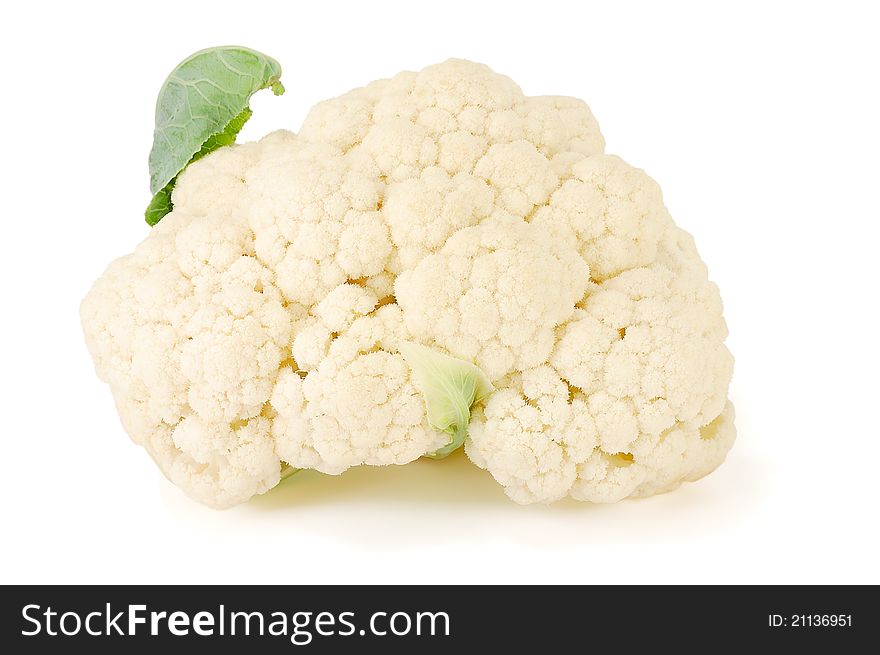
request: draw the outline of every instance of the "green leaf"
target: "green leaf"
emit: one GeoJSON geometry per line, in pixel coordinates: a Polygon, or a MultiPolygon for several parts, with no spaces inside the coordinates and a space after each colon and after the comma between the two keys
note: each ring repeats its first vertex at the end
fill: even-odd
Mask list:
{"type": "Polygon", "coordinates": [[[164,216],[172,210],[171,195],[176,178],[174,178],[168,185],[155,194],[147,208],[145,214],[146,222],[151,226],[155,226],[164,216]]]}
{"type": "Polygon", "coordinates": [[[254,112],[247,106],[241,113],[236,116],[219,132],[209,137],[188,163],[195,161],[221,147],[233,144],[244,125],[254,112]]]}
{"type": "Polygon", "coordinates": [[[412,371],[415,385],[422,395],[426,405],[428,422],[435,429],[450,435],[449,443],[428,456],[436,458],[444,458],[462,445],[466,436],[470,417],[470,408],[477,402],[485,398],[495,390],[483,371],[473,364],[453,357],[416,343],[404,341],[399,344],[399,350],[412,371]]]}
{"type": "Polygon", "coordinates": [[[146,212],[147,223],[154,225],[172,209],[171,195],[177,176],[189,163],[221,147],[234,143],[237,135],[252,114],[249,105],[250,97],[259,89],[270,88],[276,96],[282,94],[284,89],[280,82],[281,68],[277,61],[251,49],[235,46],[224,46],[197,52],[178,65],[164,83],[157,100],[153,146],[149,156],[150,190],[155,195],[146,212]]]}

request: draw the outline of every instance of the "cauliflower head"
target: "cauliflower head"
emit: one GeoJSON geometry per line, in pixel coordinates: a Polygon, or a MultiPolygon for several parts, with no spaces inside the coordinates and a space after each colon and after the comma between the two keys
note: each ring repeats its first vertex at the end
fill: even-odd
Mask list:
{"type": "Polygon", "coordinates": [[[604,140],[586,103],[570,97],[526,97],[512,80],[471,61],[453,60],[417,72],[404,72],[315,105],[297,134],[280,130],[257,142],[221,148],[186,167],[173,187],[173,209],[132,253],[111,263],[81,304],[82,325],[98,374],[111,388],[124,428],[150,454],[167,477],[197,501],[222,509],[271,489],[289,467],[338,474],[355,465],[403,464],[444,447],[449,436],[430,424],[417,378],[399,351],[409,341],[479,366],[495,390],[474,406],[465,447],[470,459],[490,472],[516,502],[549,502],[569,496],[598,503],[657,493],[710,472],[722,461],[735,436],[727,389],[732,370],[719,294],[688,235],[672,223],[655,182],[617,157],[603,154],[604,140]]]}

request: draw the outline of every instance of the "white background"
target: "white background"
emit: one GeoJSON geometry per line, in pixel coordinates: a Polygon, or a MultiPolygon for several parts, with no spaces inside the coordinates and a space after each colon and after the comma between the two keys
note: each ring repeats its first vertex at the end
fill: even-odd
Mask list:
{"type": "Polygon", "coordinates": [[[877,22],[870,3],[734,3],[726,10],[709,3],[551,2],[264,3],[252,0],[232,3],[11,3],[2,21],[2,302],[1,582],[408,582],[644,582],[878,582],[878,482],[880,478],[880,329],[877,318],[880,122],[877,22]],[[96,379],[79,328],[78,302],[110,260],[133,249],[148,231],[141,214],[149,199],[146,164],[156,91],[171,68],[195,49],[229,43],[249,45],[282,61],[286,95],[260,94],[251,102],[256,114],[243,133],[250,140],[280,126],[296,130],[311,104],[380,77],[458,56],[478,60],[514,78],[527,94],[566,94],[587,99],[612,151],[658,179],[673,217],[692,233],[722,292],[737,364],[731,393],[737,408],[738,440],[726,463],[710,477],[660,497],[599,507],[569,502],[520,508],[463,456],[394,468],[353,470],[338,478],[303,472],[269,494],[228,512],[216,512],[194,504],[162,478],[145,453],[130,442],[119,425],[108,389],[96,379]]]}

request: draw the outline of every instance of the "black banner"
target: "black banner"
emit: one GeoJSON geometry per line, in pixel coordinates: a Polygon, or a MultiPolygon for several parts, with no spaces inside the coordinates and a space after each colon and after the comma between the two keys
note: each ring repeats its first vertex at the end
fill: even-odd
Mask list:
{"type": "Polygon", "coordinates": [[[2,602],[2,644],[4,652],[59,653],[82,647],[88,653],[117,653],[129,646],[154,646],[166,652],[193,652],[192,648],[253,647],[259,653],[334,652],[367,648],[399,652],[439,653],[462,647],[491,646],[493,653],[508,648],[510,652],[562,650],[588,651],[600,644],[628,650],[637,645],[651,645],[676,652],[703,652],[718,645],[726,648],[765,646],[827,648],[855,647],[874,632],[879,613],[873,587],[547,587],[543,586],[477,587],[228,586],[212,587],[4,587],[2,602]]]}

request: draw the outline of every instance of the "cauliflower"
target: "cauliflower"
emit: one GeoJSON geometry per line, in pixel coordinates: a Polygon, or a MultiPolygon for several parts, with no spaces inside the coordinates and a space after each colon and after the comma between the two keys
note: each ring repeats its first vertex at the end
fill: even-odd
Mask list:
{"type": "Polygon", "coordinates": [[[479,64],[453,59],[417,72],[404,72],[314,106],[297,134],[280,130],[255,143],[225,146],[196,158],[171,180],[154,228],[133,253],[111,263],[82,302],[81,321],[97,373],[111,388],[125,431],[147,450],[167,477],[200,503],[223,509],[276,486],[284,472],[304,467],[335,475],[357,465],[404,464],[424,455],[444,455],[463,441],[470,460],[491,473],[515,502],[550,502],[569,496],[598,503],[658,493],[708,473],[723,460],[736,435],[727,390],[732,371],[719,295],[688,236],[671,222],[656,182],[620,159],[603,153],[604,141],[586,103],[567,97],[525,97],[513,81],[479,64]]]}

